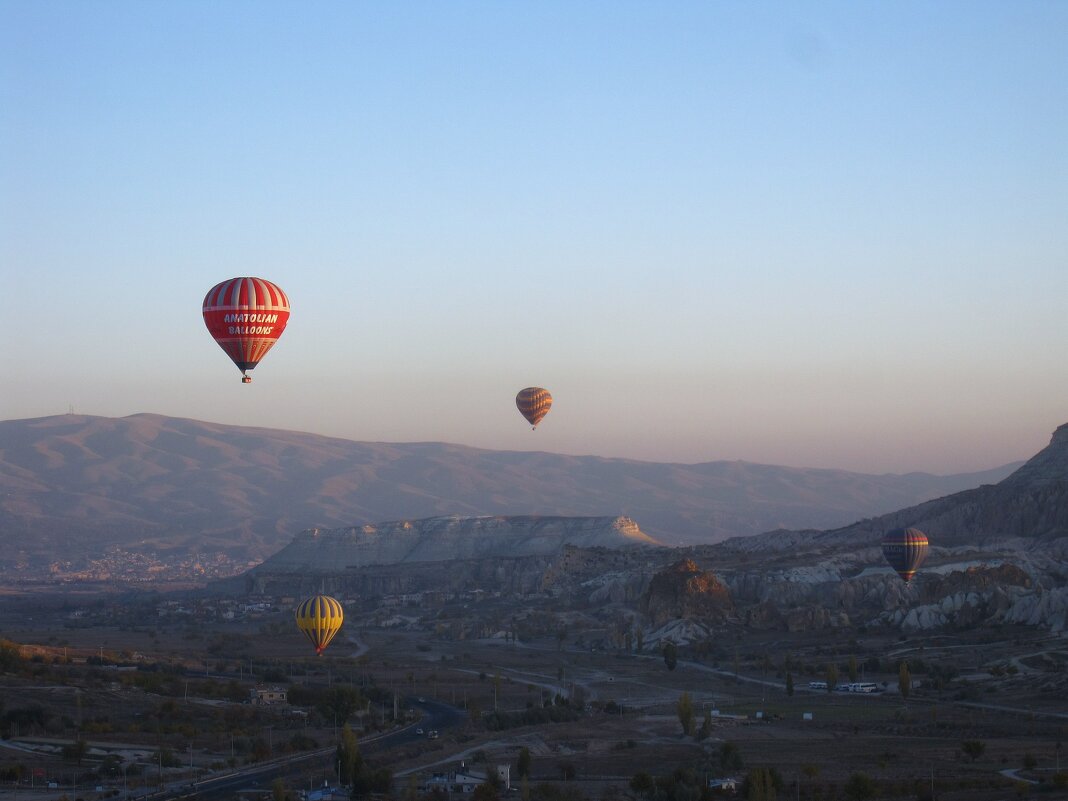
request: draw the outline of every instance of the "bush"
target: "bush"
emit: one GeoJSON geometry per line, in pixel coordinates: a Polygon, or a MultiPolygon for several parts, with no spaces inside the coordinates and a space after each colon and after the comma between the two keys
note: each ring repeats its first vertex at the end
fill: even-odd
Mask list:
{"type": "Polygon", "coordinates": [[[967,740],[962,743],[962,750],[970,759],[974,763],[978,758],[984,754],[986,747],[985,742],[978,740],[967,740]]]}
{"type": "Polygon", "coordinates": [[[876,782],[869,776],[863,773],[853,773],[844,786],[844,791],[847,797],[856,801],[865,801],[875,797],[877,790],[876,782]]]}

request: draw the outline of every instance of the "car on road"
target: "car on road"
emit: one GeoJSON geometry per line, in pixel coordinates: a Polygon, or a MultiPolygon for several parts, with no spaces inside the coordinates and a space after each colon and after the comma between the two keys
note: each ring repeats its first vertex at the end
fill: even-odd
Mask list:
{"type": "Polygon", "coordinates": [[[421,727],[416,729],[416,734],[419,735],[423,735],[425,731],[421,727]]]}

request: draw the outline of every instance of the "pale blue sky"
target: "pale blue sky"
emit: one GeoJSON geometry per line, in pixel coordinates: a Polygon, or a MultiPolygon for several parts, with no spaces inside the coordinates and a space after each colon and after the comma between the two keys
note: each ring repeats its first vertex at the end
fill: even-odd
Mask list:
{"type": "Polygon", "coordinates": [[[0,374],[0,419],[66,412],[119,416],[143,411],[373,440],[439,440],[473,445],[693,462],[722,458],[875,471],[983,469],[1032,454],[1068,416],[1068,2],[627,3],[57,2],[0,0],[0,374]],[[210,286],[235,275],[262,275],[285,288],[294,307],[289,329],[247,385],[204,330],[199,305],[210,286]],[[548,387],[557,399],[550,417],[532,434],[513,408],[514,392],[530,383],[548,387]]]}

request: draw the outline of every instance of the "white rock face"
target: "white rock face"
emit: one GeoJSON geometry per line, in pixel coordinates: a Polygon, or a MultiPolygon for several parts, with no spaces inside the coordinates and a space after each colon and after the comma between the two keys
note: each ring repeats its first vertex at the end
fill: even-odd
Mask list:
{"type": "Polygon", "coordinates": [[[971,620],[979,618],[988,622],[1002,622],[1038,626],[1050,629],[1054,633],[1065,633],[1068,629],[1068,587],[1059,587],[1051,590],[1006,587],[987,592],[961,592],[946,596],[936,603],[890,610],[880,616],[879,621],[909,631],[930,631],[948,625],[960,623],[962,619],[971,620]]]}
{"type": "Polygon", "coordinates": [[[1004,622],[1046,626],[1056,633],[1062,633],[1068,630],[1066,623],[1068,616],[1068,588],[1060,587],[1055,589],[1036,593],[1031,593],[1018,598],[1004,614],[1004,622]]]}
{"type": "Polygon", "coordinates": [[[333,572],[371,565],[548,555],[556,554],[565,546],[617,548],[640,545],[658,545],[657,541],[642,532],[635,522],[625,517],[471,517],[448,516],[409,521],[397,521],[359,527],[327,530],[313,529],[299,533],[291,543],[261,565],[261,569],[282,572],[320,571],[333,572]]]}
{"type": "Polygon", "coordinates": [[[669,640],[677,645],[688,645],[706,640],[710,635],[710,629],[701,623],[687,619],[670,621],[662,626],[646,633],[644,643],[644,650],[648,652],[660,651],[669,640]]]}

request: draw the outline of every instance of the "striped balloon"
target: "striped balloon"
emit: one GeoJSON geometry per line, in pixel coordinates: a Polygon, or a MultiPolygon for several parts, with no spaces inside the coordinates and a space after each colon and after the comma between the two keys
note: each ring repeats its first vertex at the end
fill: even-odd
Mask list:
{"type": "Polygon", "coordinates": [[[519,411],[522,415],[532,426],[532,430],[536,428],[538,424],[550,411],[552,404],[552,396],[547,390],[539,387],[528,387],[520,391],[516,397],[516,404],[519,411]]]}
{"type": "Polygon", "coordinates": [[[237,277],[219,283],[208,292],[203,303],[203,317],[210,334],[241,371],[243,383],[251,383],[251,378],[245,372],[253,369],[272,347],[284,331],[290,315],[290,308],[287,296],[278,286],[262,278],[250,277],[237,277]]]}
{"type": "Polygon", "coordinates": [[[927,536],[916,528],[900,528],[889,531],[882,540],[882,548],[885,559],[904,581],[909,584],[927,556],[929,545],[927,536]]]}
{"type": "Polygon", "coordinates": [[[340,603],[334,598],[323,595],[317,595],[302,602],[297,606],[295,615],[298,628],[307,636],[315,648],[317,655],[321,654],[342,626],[344,616],[340,603]]]}

